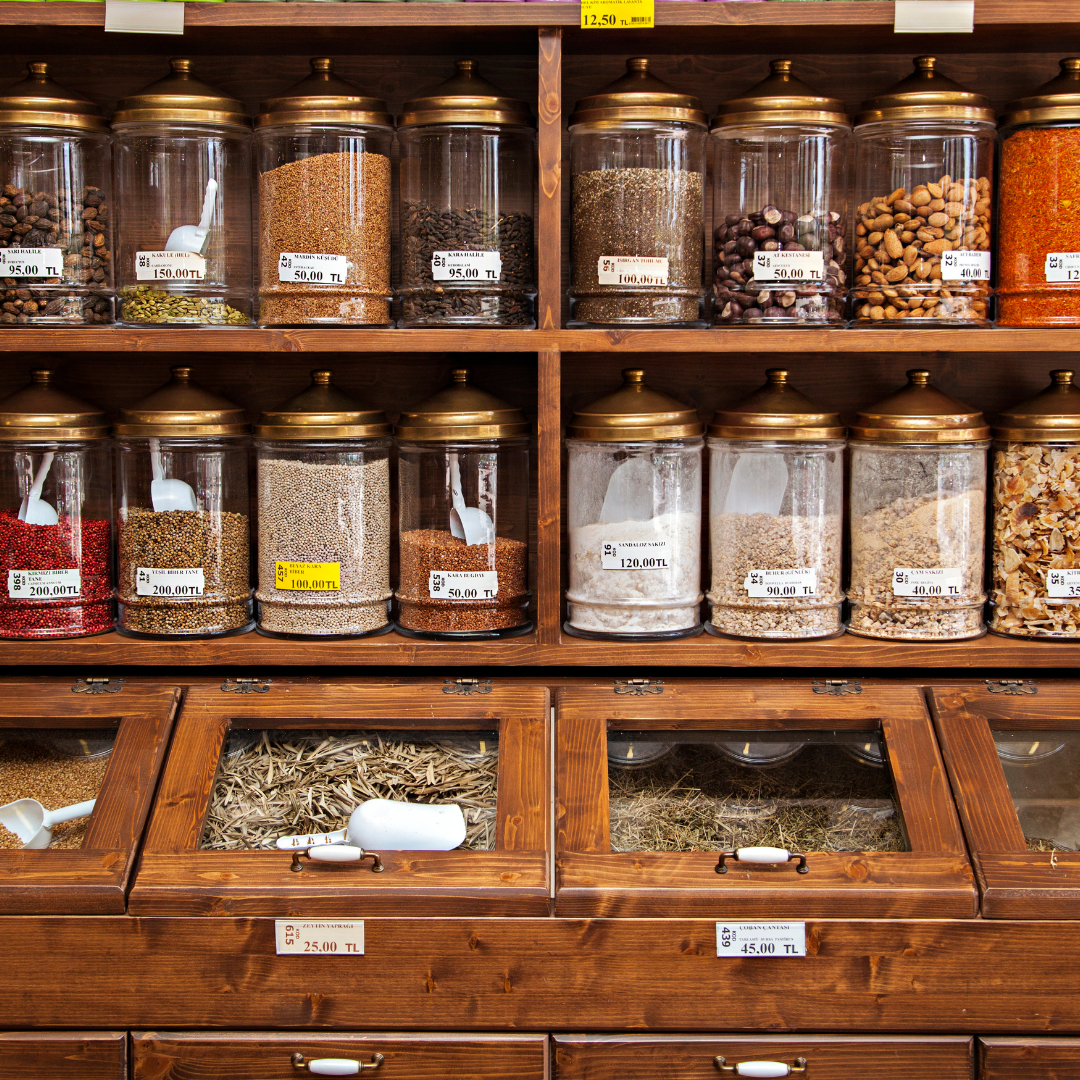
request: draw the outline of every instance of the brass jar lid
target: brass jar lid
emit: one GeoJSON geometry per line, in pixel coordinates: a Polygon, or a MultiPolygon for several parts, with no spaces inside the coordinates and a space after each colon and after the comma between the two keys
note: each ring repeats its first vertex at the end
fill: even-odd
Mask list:
{"type": "Polygon", "coordinates": [[[333,61],[328,58],[311,58],[311,73],[281,94],[262,103],[255,124],[256,128],[272,125],[307,124],[355,124],[393,128],[393,119],[384,100],[364,95],[354,86],[333,73],[333,61]]]}
{"type": "Polygon", "coordinates": [[[138,93],[121,100],[113,117],[113,125],[140,122],[178,122],[216,124],[247,130],[251,127],[251,121],[242,102],[201,81],[194,75],[192,61],[188,59],[176,58],[170,60],[170,74],[148,86],[138,93]]]}
{"type": "Polygon", "coordinates": [[[788,382],[788,370],[775,368],[766,372],[767,382],[734,409],[718,411],[708,429],[709,436],[736,440],[767,441],[815,442],[843,439],[846,432],[837,412],[824,412],[788,382]]]}
{"type": "Polygon", "coordinates": [[[1032,123],[1080,122],[1080,58],[1067,58],[1060,61],[1060,74],[1028,95],[1010,102],[1000,119],[999,126],[1003,128],[1032,123]]]}
{"type": "Polygon", "coordinates": [[[106,438],[110,432],[104,411],[57,388],[51,382],[53,373],[46,369],[31,371],[31,383],[0,402],[0,441],[22,441],[67,442],[106,438]]]}
{"type": "Polygon", "coordinates": [[[851,121],[842,100],[821,96],[792,73],[793,62],[784,58],[770,61],[771,74],[739,96],[721,104],[712,125],[713,133],[729,128],[751,125],[778,126],[804,124],[850,129],[851,121]]]}
{"type": "Polygon", "coordinates": [[[135,404],[121,410],[120,419],[114,426],[116,436],[152,437],[233,436],[247,435],[250,431],[243,409],[228,400],[213,394],[190,380],[190,367],[171,367],[172,380],[135,404]]]}
{"type": "Polygon", "coordinates": [[[454,369],[451,373],[453,382],[411,410],[403,411],[394,430],[395,437],[402,440],[439,442],[480,441],[526,437],[530,432],[529,422],[521,410],[470,383],[468,369],[454,369]]]}
{"type": "Polygon", "coordinates": [[[307,389],[273,409],[263,413],[254,429],[256,438],[283,440],[355,439],[383,437],[391,435],[391,426],[384,412],[364,409],[361,404],[332,384],[332,372],[327,370],[311,371],[312,383],[307,389]]]}
{"type": "Polygon", "coordinates": [[[27,76],[0,97],[0,125],[14,124],[97,132],[109,132],[103,108],[90,99],[64,88],[49,76],[47,63],[32,62],[27,65],[27,76]]]}
{"type": "Polygon", "coordinates": [[[698,98],[678,92],[668,84],[650,73],[648,58],[627,59],[627,74],[593,94],[581,99],[569,119],[569,125],[586,124],[619,124],[629,121],[647,121],[678,122],[707,127],[708,117],[702,102],[698,98]]]}
{"type": "Polygon", "coordinates": [[[915,72],[880,95],[864,102],[855,119],[856,127],[869,123],[924,120],[945,121],[994,122],[995,114],[987,97],[969,91],[936,70],[936,56],[919,56],[914,59],[915,72]]]}
{"type": "Polygon", "coordinates": [[[462,123],[525,126],[532,126],[532,118],[526,103],[507,96],[497,87],[480,76],[475,60],[456,60],[456,74],[427,94],[407,101],[399,120],[399,127],[462,123]]]}
{"type": "Polygon", "coordinates": [[[1070,370],[1056,370],[1051,372],[1051,385],[1034,397],[1005,411],[995,418],[992,437],[1001,441],[1036,443],[1047,442],[1080,442],[1080,388],[1073,383],[1074,372],[1070,370]]]}
{"type": "Polygon", "coordinates": [[[623,371],[623,384],[618,390],[575,412],[567,429],[567,438],[602,442],[660,441],[699,437],[706,429],[694,408],[645,385],[643,369],[627,369],[623,371]]]}
{"type": "Polygon", "coordinates": [[[950,444],[976,442],[988,439],[990,432],[982,413],[949,397],[929,384],[930,371],[915,369],[907,372],[908,384],[898,392],[874,406],[860,410],[851,431],[851,439],[879,443],[908,444],[950,444]]]}

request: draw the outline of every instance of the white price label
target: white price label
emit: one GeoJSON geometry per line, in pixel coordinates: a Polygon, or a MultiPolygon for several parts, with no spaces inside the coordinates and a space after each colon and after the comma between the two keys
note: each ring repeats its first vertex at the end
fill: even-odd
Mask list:
{"type": "Polygon", "coordinates": [[[653,541],[615,541],[603,542],[601,550],[601,565],[603,570],[636,570],[669,569],[671,565],[668,539],[662,539],[653,541]]]}
{"type": "Polygon", "coordinates": [[[431,266],[433,279],[439,281],[495,282],[500,280],[502,268],[501,254],[497,251],[437,251],[432,254],[431,266]]]}
{"type": "Polygon", "coordinates": [[[81,592],[81,572],[77,569],[46,569],[42,570],[8,570],[8,596],[12,599],[54,599],[64,597],[78,597],[81,592]]]}
{"type": "Polygon", "coordinates": [[[894,597],[959,597],[964,585],[962,567],[947,567],[930,569],[916,568],[895,568],[892,575],[892,588],[894,597]]]}
{"type": "Polygon", "coordinates": [[[1080,599],[1080,569],[1050,569],[1047,573],[1047,595],[1049,599],[1054,600],[1080,599]]]}
{"type": "Polygon", "coordinates": [[[1046,255],[1044,269],[1046,283],[1057,283],[1080,282],[1080,252],[1049,253],[1046,255]]]}
{"type": "Polygon", "coordinates": [[[345,284],[348,272],[348,258],[342,255],[295,253],[283,253],[279,254],[278,267],[279,282],[322,284],[345,284]]]}
{"type": "Polygon", "coordinates": [[[182,35],[184,31],[184,4],[178,0],[105,0],[105,32],[154,33],[182,35]]]}
{"type": "Polygon", "coordinates": [[[718,957],[806,957],[806,922],[747,922],[725,923],[717,922],[716,927],[718,957]]]}
{"type": "Polygon", "coordinates": [[[941,256],[942,280],[959,281],[989,281],[991,276],[991,253],[987,251],[976,251],[959,250],[943,252],[941,256]]]}
{"type": "Polygon", "coordinates": [[[668,258],[646,257],[603,256],[597,260],[598,285],[609,285],[667,286],[669,282],[669,262],[668,258]]]}
{"type": "Polygon", "coordinates": [[[275,920],[276,955],[363,956],[365,948],[363,920],[337,921],[311,921],[275,920]]]}
{"type": "Polygon", "coordinates": [[[153,568],[137,567],[136,582],[136,594],[140,596],[151,596],[175,598],[197,597],[203,595],[205,584],[203,568],[153,568]]]}
{"type": "Polygon", "coordinates": [[[59,248],[28,248],[10,248],[0,249],[0,277],[7,277],[31,279],[61,278],[63,265],[63,251],[59,248]]]}
{"type": "Polygon", "coordinates": [[[141,281],[163,281],[167,282],[202,281],[206,275],[206,259],[196,253],[184,251],[137,251],[136,256],[136,280],[141,281]]]}
{"type": "Polygon", "coordinates": [[[789,598],[812,597],[816,595],[816,569],[751,569],[744,581],[744,587],[749,597],[783,599],[789,598]]]}
{"type": "Polygon", "coordinates": [[[783,251],[765,252],[759,251],[754,254],[754,283],[769,282],[789,282],[818,281],[824,278],[824,253],[820,251],[783,251]]]}
{"type": "Polygon", "coordinates": [[[974,0],[895,0],[894,15],[894,33],[972,33],[974,29],[974,0]]]}
{"type": "Polygon", "coordinates": [[[494,599],[498,592],[498,578],[497,571],[478,571],[474,572],[452,571],[429,571],[429,597],[433,599],[460,600],[483,600],[494,599]]]}

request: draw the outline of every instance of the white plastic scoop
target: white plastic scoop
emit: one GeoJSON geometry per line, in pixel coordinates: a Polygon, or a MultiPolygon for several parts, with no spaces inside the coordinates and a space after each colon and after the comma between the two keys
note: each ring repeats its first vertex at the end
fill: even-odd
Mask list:
{"type": "Polygon", "coordinates": [[[653,496],[654,472],[651,464],[646,458],[636,457],[623,462],[614,471],[609,480],[599,519],[601,523],[615,523],[627,521],[647,521],[653,518],[654,503],[653,496]]]}
{"type": "Polygon", "coordinates": [[[367,850],[383,851],[387,850],[448,851],[458,847],[465,839],[466,827],[463,813],[459,805],[410,804],[396,801],[376,799],[364,802],[351,813],[348,827],[331,833],[280,837],[276,842],[278,848],[284,850],[307,850],[333,845],[350,845],[367,850]]]}
{"type": "Polygon", "coordinates": [[[774,453],[752,453],[741,453],[734,467],[723,510],[725,514],[749,515],[754,514],[779,515],[789,482],[789,470],[782,456],[774,453]]]}
{"type": "Polygon", "coordinates": [[[56,825],[90,815],[94,808],[96,799],[86,801],[48,812],[38,800],[25,798],[0,806],[0,824],[18,836],[26,849],[47,849],[52,841],[52,830],[56,825]]]}
{"type": "Polygon", "coordinates": [[[218,182],[211,178],[206,185],[201,217],[198,225],[184,225],[173,229],[165,245],[165,251],[184,251],[201,255],[205,247],[214,212],[218,182]]]}
{"type": "Polygon", "coordinates": [[[33,480],[31,487],[22,501],[18,514],[19,520],[32,525],[54,526],[58,524],[58,516],[54,507],[40,498],[42,489],[54,459],[54,452],[48,452],[43,455],[42,462],[33,480]]]}
{"type": "Polygon", "coordinates": [[[149,442],[152,474],[151,491],[151,501],[155,512],[180,511],[197,511],[197,506],[194,491],[187,483],[177,479],[165,479],[159,439],[150,437],[149,442]]]}
{"type": "Polygon", "coordinates": [[[452,506],[450,513],[451,534],[456,538],[465,539],[467,545],[472,546],[492,543],[496,537],[493,522],[486,512],[477,508],[472,508],[465,505],[462,489],[458,455],[452,452],[449,457],[452,506]]]}

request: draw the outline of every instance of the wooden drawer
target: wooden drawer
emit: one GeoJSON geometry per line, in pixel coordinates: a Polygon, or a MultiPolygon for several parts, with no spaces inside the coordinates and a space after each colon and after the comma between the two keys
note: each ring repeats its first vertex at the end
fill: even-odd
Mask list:
{"type": "Polygon", "coordinates": [[[906,684],[833,684],[808,680],[737,680],[645,686],[561,688],[557,694],[557,915],[573,916],[784,918],[974,917],[978,895],[922,692],[906,684]],[[804,860],[766,866],[717,857],[733,836],[750,838],[740,843],[788,849],[796,829],[811,838],[804,860]],[[650,772],[625,767],[643,744],[645,761],[671,743],[677,747],[650,772]],[[786,753],[803,754],[801,761],[765,772],[786,753]],[[852,760],[880,770],[878,776],[863,775],[852,760]],[[772,834],[781,840],[753,839],[772,834]]]}
{"type": "Polygon", "coordinates": [[[0,1080],[127,1080],[127,1032],[98,1032],[64,1032],[50,1033],[16,1032],[0,1033],[0,1080]]]}
{"type": "MultiPolygon", "coordinates": [[[[445,684],[399,685],[274,682],[262,693],[222,693],[219,687],[196,687],[188,692],[155,804],[131,898],[132,915],[274,915],[296,917],[362,917],[366,915],[547,915],[549,911],[549,696],[545,687],[483,685],[466,694],[448,680],[445,684]],[[230,783],[247,751],[233,752],[232,747],[280,746],[282,738],[310,748],[323,731],[335,740],[365,733],[380,746],[396,733],[431,746],[450,740],[473,740],[494,779],[495,793],[487,795],[487,850],[380,851],[381,872],[371,860],[334,865],[309,861],[288,851],[253,849],[245,838],[241,850],[207,850],[202,839],[213,799],[221,799],[218,782],[230,783]]],[[[356,805],[370,796],[350,786],[359,779],[351,763],[336,781],[335,798],[356,805]]],[[[264,816],[282,834],[305,832],[310,826],[280,821],[264,816]]],[[[420,767],[420,786],[436,783],[434,766],[420,767]]],[[[250,782],[270,788],[273,765],[250,782]]],[[[322,831],[346,827],[347,811],[322,831]]],[[[304,789],[289,781],[296,795],[302,802],[304,789]]],[[[371,781],[379,781],[378,766],[372,765],[371,781]]]]}
{"type": "Polygon", "coordinates": [[[978,1040],[979,1080],[1080,1080],[1080,1038],[985,1037],[978,1040]]]}

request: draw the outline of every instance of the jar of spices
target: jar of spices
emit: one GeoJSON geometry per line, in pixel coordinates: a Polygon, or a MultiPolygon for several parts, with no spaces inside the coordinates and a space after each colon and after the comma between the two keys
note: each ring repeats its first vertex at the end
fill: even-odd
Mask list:
{"type": "Polygon", "coordinates": [[[705,628],[712,633],[767,640],[792,640],[829,637],[842,633],[842,526],[845,431],[838,414],[821,410],[787,382],[787,370],[768,370],[767,383],[734,409],[718,412],[710,426],[710,529],[712,561],[711,621],[705,628]]]}
{"type": "Polygon", "coordinates": [[[31,639],[81,637],[113,629],[112,528],[112,454],[105,412],[54,387],[50,370],[33,371],[31,384],[0,403],[0,638],[31,639]]]}
{"type": "Polygon", "coordinates": [[[118,551],[118,629],[129,636],[172,639],[216,636],[247,631],[252,628],[252,591],[249,584],[249,503],[248,478],[249,428],[241,408],[193,383],[188,367],[173,367],[171,381],[137,403],[122,410],[114,429],[119,448],[118,551]]]}
{"type": "Polygon", "coordinates": [[[642,369],[624,370],[622,388],[575,413],[567,429],[569,576],[565,632],[580,637],[637,640],[689,637],[700,633],[702,452],[704,427],[695,409],[645,385],[642,369]]]}
{"type": "Polygon", "coordinates": [[[330,58],[311,59],[311,74],[281,95],[263,103],[255,124],[259,180],[259,325],[390,325],[390,154],[394,124],[384,101],[363,96],[359,90],[334,75],[330,58]]]}
{"type": "Polygon", "coordinates": [[[528,107],[479,76],[474,60],[459,60],[455,76],[423,96],[407,101],[399,119],[401,271],[401,327],[533,327],[536,289],[533,248],[534,223],[535,133],[528,107]]]}
{"type": "Polygon", "coordinates": [[[714,141],[714,325],[804,326],[843,325],[847,298],[847,195],[850,122],[842,101],[821,96],[793,75],[791,60],[774,60],[771,75],[739,97],[722,104],[711,131],[714,141]]]}
{"type": "Polygon", "coordinates": [[[314,371],[310,388],[262,416],[255,429],[258,497],[258,592],[260,633],[290,637],[354,637],[389,631],[389,557],[391,518],[390,481],[390,425],[384,413],[368,410],[332,384],[330,371],[314,371]]]}
{"type": "Polygon", "coordinates": [[[929,385],[929,371],[908,371],[908,385],[886,400],[859,413],[851,432],[850,530],[851,557],[849,632],[869,637],[921,641],[970,639],[983,635],[986,460],[989,432],[982,415],[929,385]]]}
{"type": "Polygon", "coordinates": [[[1071,370],[1051,371],[1052,384],[1032,399],[1011,408],[996,418],[993,434],[992,593],[990,630],[1003,635],[1055,639],[1080,639],[1080,497],[1075,486],[1080,462],[1080,393],[1071,370]]]}
{"type": "Polygon", "coordinates": [[[452,384],[411,410],[404,411],[395,430],[399,464],[399,572],[397,629],[406,636],[445,639],[506,637],[528,633],[533,627],[528,617],[529,473],[529,425],[522,411],[470,383],[468,369],[452,370],[452,384]]]}
{"type": "Polygon", "coordinates": [[[116,312],[112,257],[112,182],[111,136],[101,106],[56,84],[50,77],[46,63],[29,63],[27,77],[0,97],[0,325],[77,326],[112,323],[116,312]]]}
{"type": "Polygon", "coordinates": [[[1080,326],[1080,58],[1062,59],[1060,75],[1028,95],[1009,104],[999,124],[1002,141],[999,204],[1002,228],[999,242],[998,321],[1001,326],[1080,326]]]}
{"type": "Polygon", "coordinates": [[[856,160],[853,313],[854,325],[973,326],[990,326],[993,166],[996,142],[995,117],[988,98],[968,91],[937,71],[934,56],[916,57],[914,73],[879,96],[865,103],[855,119],[856,160]]]}
{"type": "Polygon", "coordinates": [[[190,59],[173,59],[169,75],[120,102],[112,122],[115,137],[117,196],[124,210],[119,226],[117,279],[121,298],[121,321],[131,325],[158,324],[249,326],[252,314],[250,121],[243,103],[196,79],[190,59]]]}
{"type": "Polygon", "coordinates": [[[578,102],[569,122],[571,158],[571,253],[571,326],[640,326],[703,327],[703,199],[706,172],[705,151],[707,116],[699,99],[678,92],[649,72],[647,58],[628,59],[626,76],[578,102]]]}

